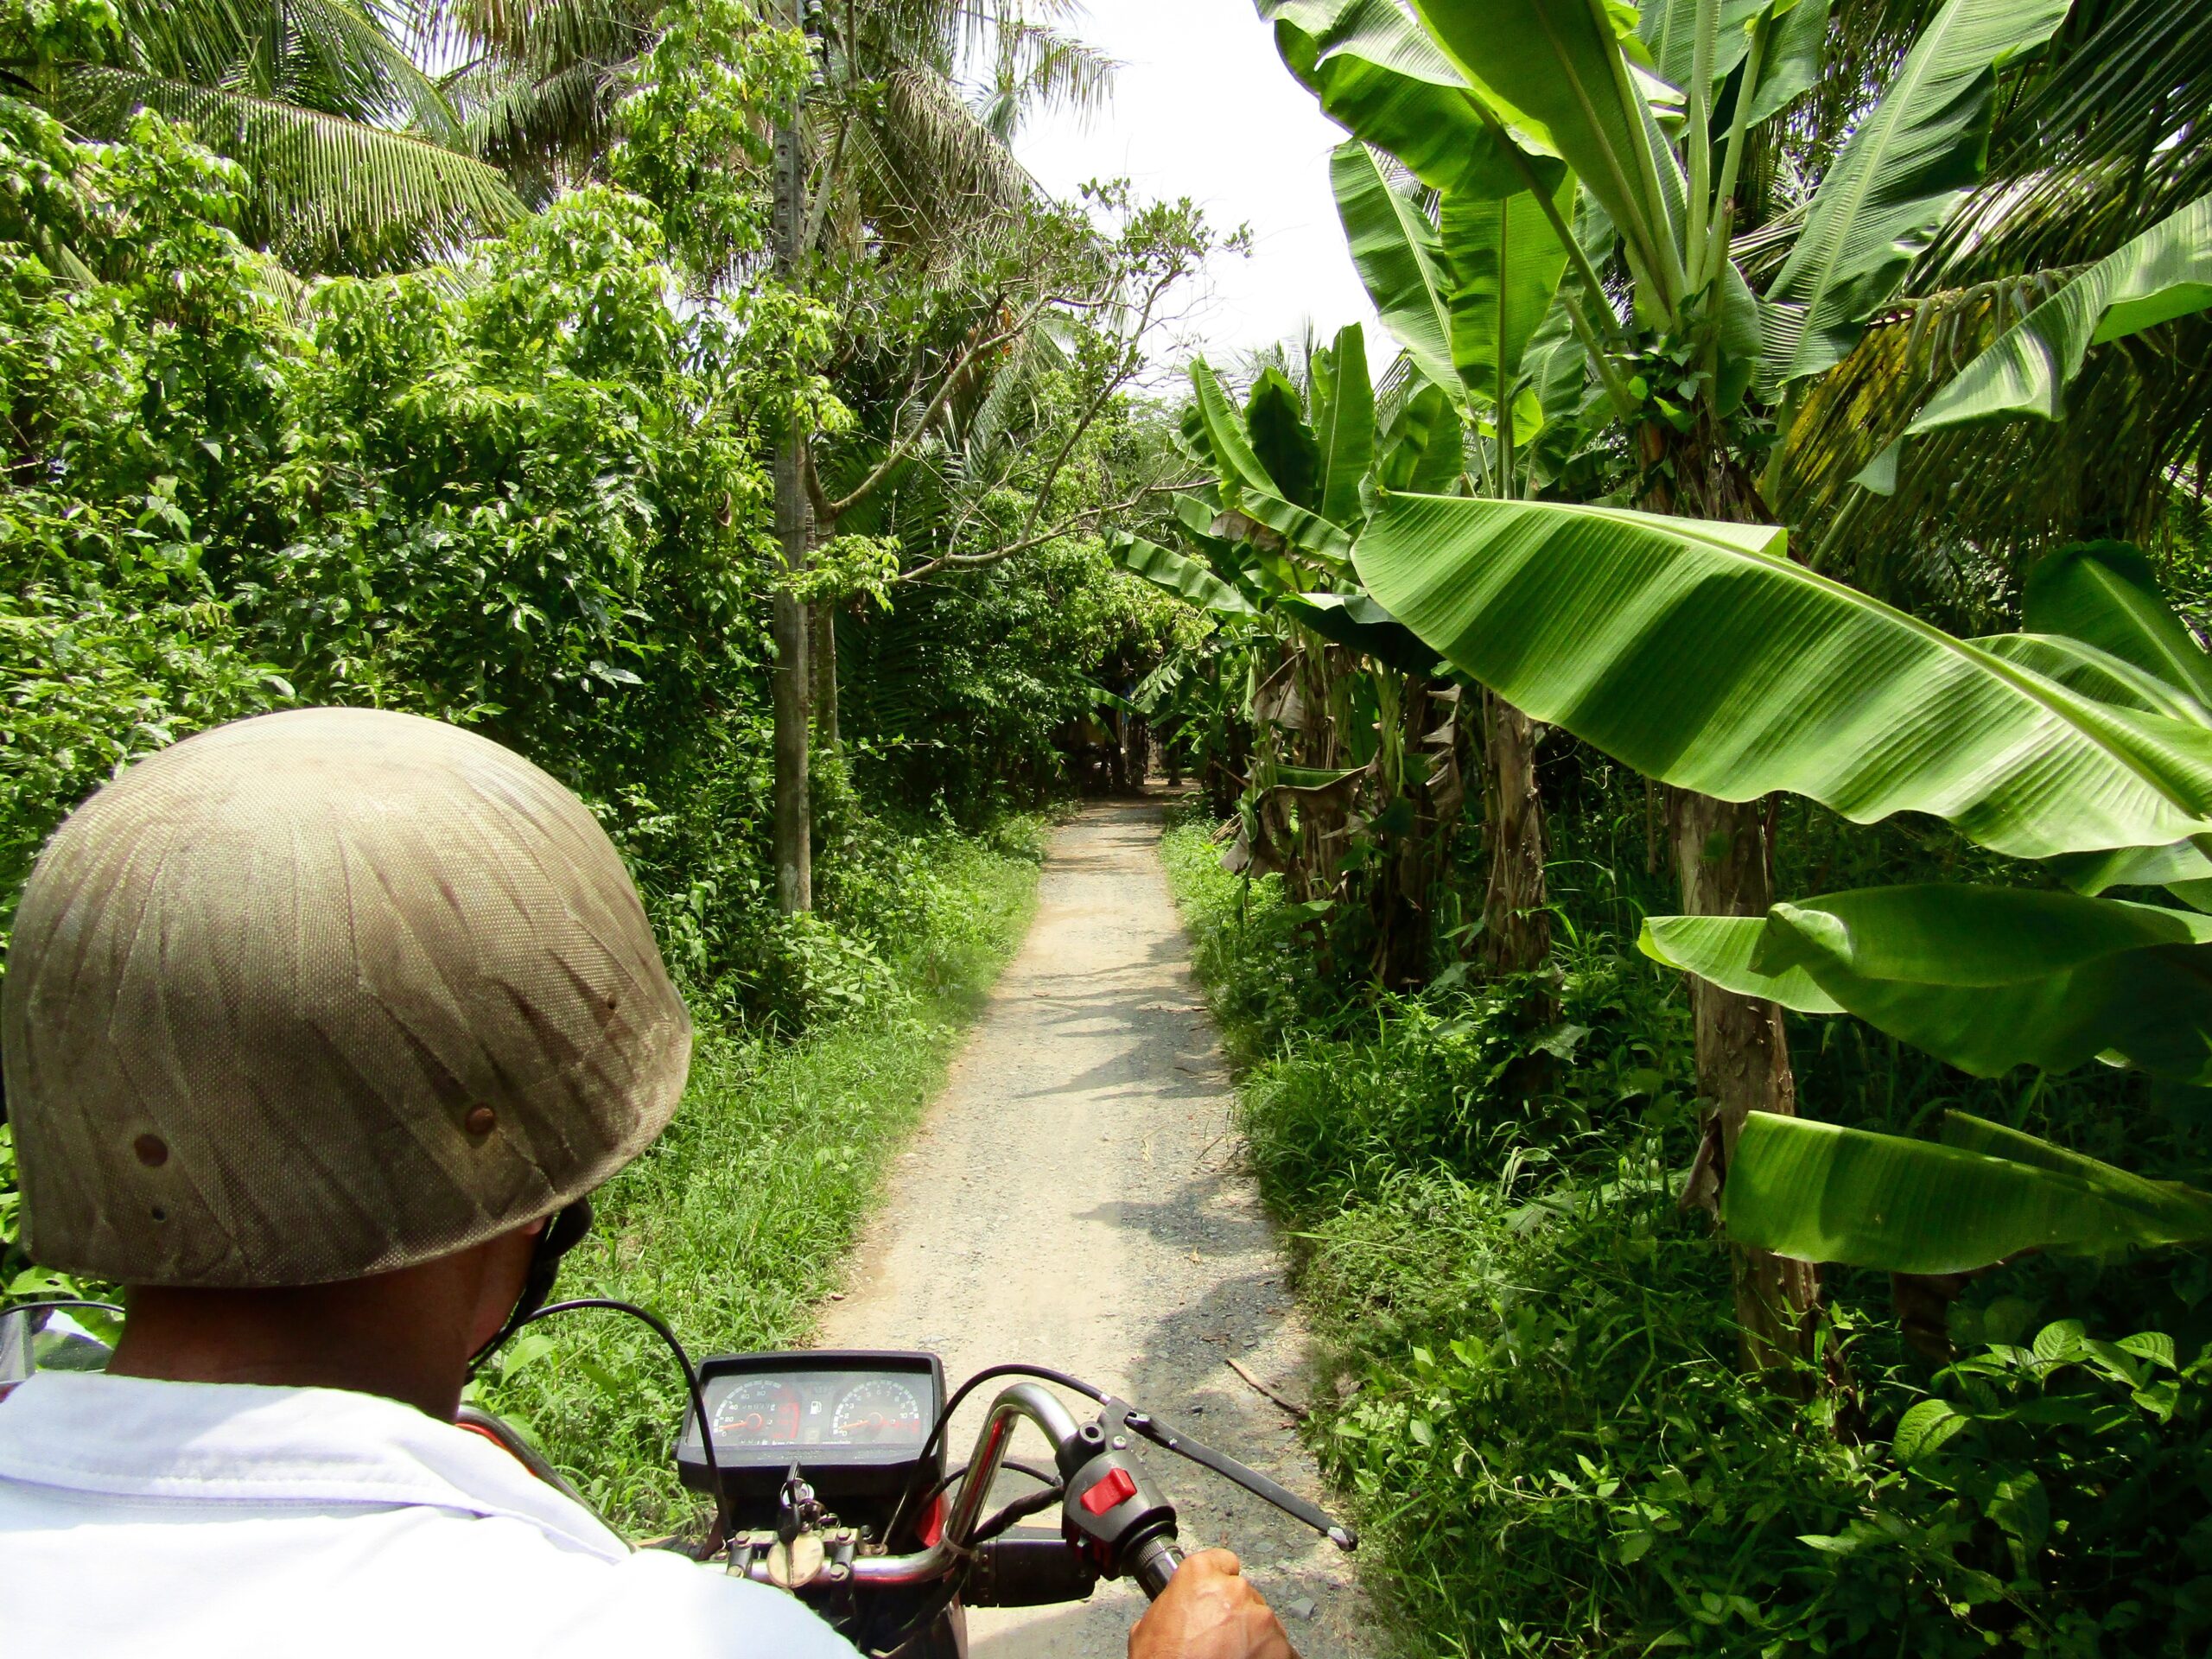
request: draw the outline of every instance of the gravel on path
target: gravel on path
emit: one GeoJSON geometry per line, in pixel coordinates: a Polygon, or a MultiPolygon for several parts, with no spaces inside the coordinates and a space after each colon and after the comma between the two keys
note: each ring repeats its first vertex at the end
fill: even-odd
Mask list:
{"type": "MultiPolygon", "coordinates": [[[[911,1147],[894,1165],[886,1200],[855,1252],[843,1294],[823,1307],[817,1337],[823,1346],[931,1349],[944,1356],[949,1387],[990,1363],[1025,1359],[1069,1371],[1144,1406],[1325,1507],[1326,1499],[1290,1413],[1240,1377],[1230,1361],[1294,1403],[1312,1389],[1305,1341],[1258,1198],[1239,1166],[1231,1090],[1157,852],[1163,817],[1157,803],[1092,805],[1057,835],[1041,876],[1037,917],[911,1147]]],[[[1196,1466],[1153,1448],[1145,1465],[1179,1506],[1183,1546],[1234,1548],[1306,1659],[1363,1659],[1378,1648],[1346,1558],[1298,1523],[1196,1466]]],[[[1117,1659],[1142,1605],[1141,1592],[1115,1584],[1079,1606],[969,1612],[972,1659],[1117,1659]]],[[[963,1459],[982,1412],[971,1403],[953,1428],[952,1458],[963,1459]]],[[[1041,1440],[1027,1427],[1014,1456],[1045,1457],[1041,1440]]],[[[1029,1484],[1005,1476],[1006,1497],[1029,1484]]]]}

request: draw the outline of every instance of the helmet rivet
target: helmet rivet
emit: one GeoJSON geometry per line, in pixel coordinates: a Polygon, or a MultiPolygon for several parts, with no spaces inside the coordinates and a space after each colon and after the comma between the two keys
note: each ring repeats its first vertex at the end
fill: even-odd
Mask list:
{"type": "Polygon", "coordinates": [[[157,1135],[148,1133],[138,1135],[133,1144],[133,1151],[138,1161],[149,1169],[165,1165],[169,1154],[169,1150],[164,1140],[157,1135]]]}
{"type": "Polygon", "coordinates": [[[495,1110],[488,1104],[478,1104],[470,1109],[464,1120],[463,1127],[470,1135],[480,1138],[489,1135],[496,1125],[497,1121],[495,1110]]]}

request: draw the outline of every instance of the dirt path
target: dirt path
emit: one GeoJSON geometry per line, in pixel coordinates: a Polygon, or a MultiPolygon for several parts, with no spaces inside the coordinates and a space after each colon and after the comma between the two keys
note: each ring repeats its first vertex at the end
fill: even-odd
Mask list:
{"type": "MultiPolygon", "coordinates": [[[[829,1346],[930,1348],[943,1354],[950,1382],[994,1362],[1026,1358],[1073,1372],[1145,1405],[1308,1497],[1321,1492],[1289,1414],[1240,1379],[1229,1359],[1294,1401],[1308,1391],[1303,1344],[1258,1198],[1236,1167],[1230,1084],[1187,963],[1187,948],[1156,851],[1162,820],[1155,805],[1095,805],[1058,834],[1043,872],[1036,919],[893,1180],[855,1259],[847,1294],[825,1308],[819,1337],[829,1346]]],[[[1347,1560],[1307,1530],[1195,1467],[1157,1452],[1147,1462],[1177,1500],[1185,1548],[1223,1544],[1236,1549],[1306,1659],[1353,1659],[1371,1650],[1347,1560]]],[[[1142,1600],[1136,1591],[1109,1586],[1081,1607],[974,1611],[969,1623],[975,1659],[1117,1659],[1142,1600]]],[[[963,1407],[954,1455],[962,1456],[981,1415],[963,1407]]],[[[1009,1476],[1007,1496],[1029,1484],[1009,1476]]]]}

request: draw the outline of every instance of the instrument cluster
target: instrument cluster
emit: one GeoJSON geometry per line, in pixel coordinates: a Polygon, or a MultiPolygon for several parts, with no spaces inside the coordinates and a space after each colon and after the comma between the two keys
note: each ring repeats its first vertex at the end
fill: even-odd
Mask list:
{"type": "MultiPolygon", "coordinates": [[[[900,1356],[734,1356],[702,1365],[702,1390],[717,1463],[726,1466],[802,1464],[908,1464],[918,1455],[935,1421],[942,1389],[935,1366],[900,1356]]],[[[686,1420],[687,1460],[699,1456],[696,1427],[686,1420]]]]}

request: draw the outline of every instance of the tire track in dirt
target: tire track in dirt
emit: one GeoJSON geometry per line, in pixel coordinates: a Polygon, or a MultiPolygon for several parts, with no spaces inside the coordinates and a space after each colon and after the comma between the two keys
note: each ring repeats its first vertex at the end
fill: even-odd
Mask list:
{"type": "MultiPolygon", "coordinates": [[[[1308,1497],[1323,1493],[1291,1414],[1241,1378],[1229,1361],[1294,1402],[1309,1394],[1306,1344],[1255,1192],[1238,1167],[1231,1089],[1158,855],[1162,816],[1156,803],[1093,805],[1058,833],[1041,875],[1037,917],[910,1147],[896,1160],[883,1205],[854,1257],[845,1294],[824,1306],[817,1335],[824,1346],[935,1349],[952,1383],[991,1363],[1023,1358],[1070,1371],[1146,1405],[1308,1497]]],[[[1347,1560],[1296,1522],[1194,1466],[1154,1449],[1146,1463],[1178,1503],[1185,1548],[1234,1548],[1307,1659],[1361,1659],[1376,1649],[1347,1560]]],[[[1121,1656],[1143,1599],[1133,1587],[1109,1586],[1079,1607],[976,1611],[969,1616],[974,1659],[1121,1656]]],[[[982,1414],[971,1404],[954,1427],[953,1458],[964,1457],[982,1414]]],[[[1041,1440],[1027,1427],[1014,1456],[1045,1459],[1041,1440]]],[[[1007,1475],[1001,1497],[1031,1487],[1007,1475]]]]}

